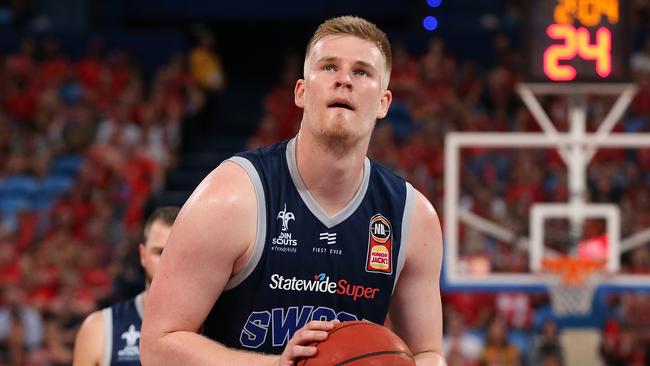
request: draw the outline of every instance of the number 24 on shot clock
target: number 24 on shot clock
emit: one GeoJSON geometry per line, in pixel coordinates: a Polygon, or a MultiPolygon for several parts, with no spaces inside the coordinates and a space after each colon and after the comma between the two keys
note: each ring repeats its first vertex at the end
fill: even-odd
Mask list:
{"type": "Polygon", "coordinates": [[[626,81],[628,77],[629,46],[627,10],[629,0],[535,0],[528,2],[528,14],[527,29],[529,52],[527,77],[530,81],[563,82],[585,82],[626,81]]]}

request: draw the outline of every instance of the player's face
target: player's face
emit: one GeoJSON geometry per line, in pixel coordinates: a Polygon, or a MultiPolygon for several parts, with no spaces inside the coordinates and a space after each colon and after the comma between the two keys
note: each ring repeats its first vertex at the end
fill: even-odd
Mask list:
{"type": "Polygon", "coordinates": [[[307,129],[316,136],[346,144],[369,138],[377,118],[382,118],[386,115],[391,99],[391,92],[382,88],[382,80],[386,77],[385,60],[381,52],[373,43],[354,36],[337,35],[335,36],[326,36],[315,44],[306,63],[305,79],[298,80],[295,91],[296,95],[296,105],[304,109],[303,123],[307,129]]]}
{"type": "Polygon", "coordinates": [[[140,245],[140,260],[145,272],[147,279],[147,283],[150,284],[158,266],[163,251],[172,227],[158,220],[153,222],[149,230],[146,243],[140,245]]]}

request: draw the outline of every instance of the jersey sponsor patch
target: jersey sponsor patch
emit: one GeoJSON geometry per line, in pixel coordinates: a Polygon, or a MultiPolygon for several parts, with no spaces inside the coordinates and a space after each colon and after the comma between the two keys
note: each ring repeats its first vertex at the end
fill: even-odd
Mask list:
{"type": "Polygon", "coordinates": [[[297,253],[298,240],[292,238],[292,234],[289,230],[289,224],[291,220],[295,221],[295,214],[287,210],[286,202],[283,210],[278,212],[276,220],[280,220],[282,225],[281,231],[277,237],[272,238],[271,243],[271,251],[277,252],[292,253],[297,253]]]}
{"type": "Polygon", "coordinates": [[[369,234],[368,251],[366,265],[366,271],[369,272],[392,274],[392,227],[389,221],[381,214],[376,214],[371,218],[369,228],[369,234]]]}
{"type": "Polygon", "coordinates": [[[353,301],[357,301],[359,299],[374,300],[377,294],[381,290],[378,288],[369,287],[359,284],[353,284],[344,278],[337,281],[332,281],[325,273],[321,273],[310,279],[299,279],[294,276],[290,278],[277,274],[272,274],[269,288],[273,290],[277,290],[303,292],[314,292],[335,294],[345,296],[352,297],[353,301]]]}

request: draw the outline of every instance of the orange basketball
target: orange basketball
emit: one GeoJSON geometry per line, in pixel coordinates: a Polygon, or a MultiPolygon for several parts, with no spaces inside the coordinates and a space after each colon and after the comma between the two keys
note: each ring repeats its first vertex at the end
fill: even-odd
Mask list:
{"type": "Polygon", "coordinates": [[[377,324],[363,321],[352,321],[338,324],[330,331],[327,340],[315,344],[318,350],[317,355],[311,358],[303,359],[298,362],[298,366],[388,366],[415,366],[415,361],[409,348],[397,335],[387,328],[377,324]]]}

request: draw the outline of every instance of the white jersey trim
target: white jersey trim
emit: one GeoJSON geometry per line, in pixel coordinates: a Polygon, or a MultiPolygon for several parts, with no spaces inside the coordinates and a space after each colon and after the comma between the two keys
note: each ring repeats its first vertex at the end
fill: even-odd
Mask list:
{"type": "Polygon", "coordinates": [[[406,196],[401,228],[401,237],[399,253],[398,252],[397,269],[393,289],[393,293],[398,281],[406,260],[409,236],[411,226],[414,207],[414,189],[410,183],[405,182],[406,188],[406,196]]]}
{"type": "Polygon", "coordinates": [[[348,205],[335,215],[330,217],[326,212],[316,201],[308,190],[298,170],[296,158],[296,139],[294,138],[287,143],[286,152],[286,158],[291,178],[303,201],[314,216],[324,225],[329,229],[344,221],[352,215],[361,204],[366,194],[369,184],[371,166],[370,161],[366,156],[364,160],[364,167],[362,182],[355,195],[348,205]]]}
{"type": "Polygon", "coordinates": [[[112,344],[113,334],[112,311],[111,307],[102,309],[102,313],[104,325],[104,343],[103,366],[110,366],[112,359],[112,344]]]}

